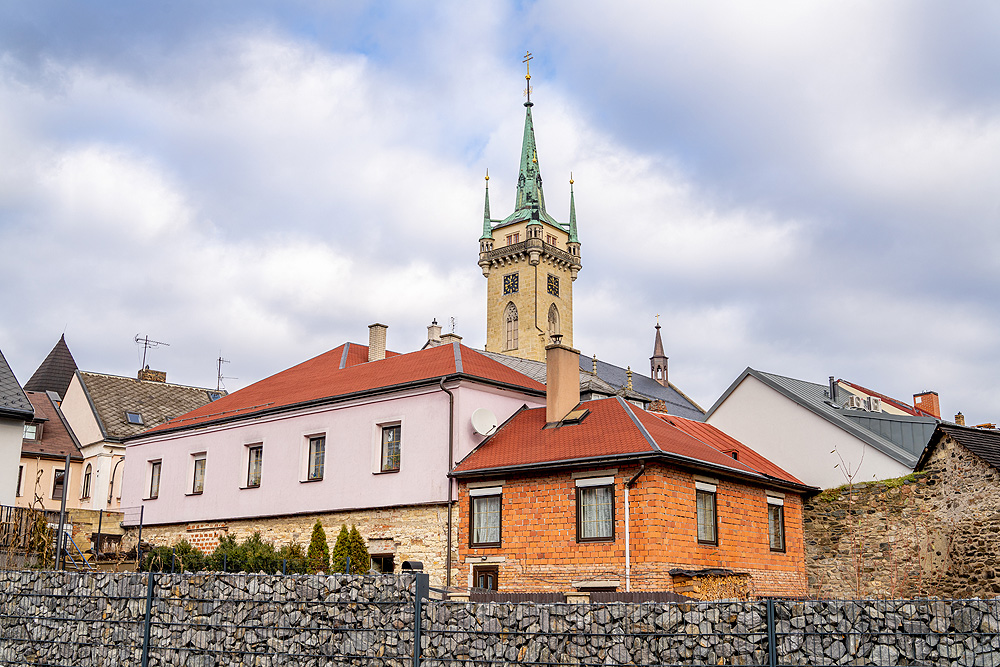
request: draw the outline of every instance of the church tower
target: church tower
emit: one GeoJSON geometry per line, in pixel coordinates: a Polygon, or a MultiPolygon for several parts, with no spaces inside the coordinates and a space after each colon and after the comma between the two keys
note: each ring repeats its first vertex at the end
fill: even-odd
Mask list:
{"type": "Polygon", "coordinates": [[[657,318],[653,355],[650,359],[651,367],[651,378],[656,381],[661,385],[665,387],[669,387],[668,372],[668,358],[665,354],[660,333],[660,325],[657,318]]]}
{"type": "MultiPolygon", "coordinates": [[[[558,222],[546,211],[533,127],[529,64],[526,79],[528,83],[525,121],[514,212],[501,220],[491,220],[487,172],[483,230],[480,242],[479,264],[487,281],[487,330],[485,350],[545,362],[545,349],[552,335],[561,335],[561,344],[573,348],[572,286],[581,267],[572,176],[570,180],[570,208],[568,225],[558,222]]],[[[524,60],[527,65],[531,58],[530,52],[524,60]]]]}

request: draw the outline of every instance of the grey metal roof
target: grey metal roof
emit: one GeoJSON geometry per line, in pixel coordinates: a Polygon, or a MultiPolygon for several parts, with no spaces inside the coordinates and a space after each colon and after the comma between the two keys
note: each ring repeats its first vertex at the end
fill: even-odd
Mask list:
{"type": "Polygon", "coordinates": [[[844,407],[846,397],[839,392],[836,401],[830,399],[828,386],[755,370],[748,367],[730,386],[707,412],[706,419],[710,417],[747,376],[751,376],[807,409],[901,463],[913,468],[934,432],[939,421],[931,417],[921,417],[874,412],[844,407]]]}
{"type": "Polygon", "coordinates": [[[24,420],[31,420],[35,414],[33,408],[0,350],[0,416],[24,420]]]}
{"type": "MultiPolygon", "coordinates": [[[[704,421],[705,417],[703,410],[672,385],[664,387],[654,380],[633,372],[633,391],[624,390],[628,381],[626,369],[598,360],[596,377],[592,372],[593,364],[592,358],[580,357],[581,394],[588,393],[609,396],[621,395],[625,398],[645,401],[660,400],[667,404],[668,413],[698,421],[704,421]]],[[[515,357],[499,353],[477,350],[481,353],[545,385],[546,379],[546,363],[515,357]]]]}

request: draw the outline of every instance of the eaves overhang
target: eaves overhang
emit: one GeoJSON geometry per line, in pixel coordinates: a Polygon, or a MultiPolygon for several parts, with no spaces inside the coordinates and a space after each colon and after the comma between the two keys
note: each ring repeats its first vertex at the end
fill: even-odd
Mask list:
{"type": "Polygon", "coordinates": [[[464,373],[453,373],[442,376],[435,376],[414,381],[321,398],[247,412],[243,412],[231,416],[203,421],[188,425],[181,425],[160,429],[153,432],[149,430],[120,439],[120,442],[131,444],[140,439],[160,436],[237,422],[245,420],[272,416],[295,411],[337,404],[359,399],[378,396],[411,389],[438,385],[443,378],[447,381],[466,381],[514,391],[533,396],[545,396],[545,391],[480,377],[464,373]]]}
{"type": "Polygon", "coordinates": [[[635,462],[658,462],[671,463],[689,469],[712,473],[731,478],[752,481],[758,484],[784,489],[806,494],[818,492],[819,488],[789,481],[763,474],[736,470],[728,467],[673,453],[661,451],[655,452],[647,451],[607,456],[601,456],[502,466],[466,471],[453,471],[448,475],[458,480],[503,476],[512,473],[540,473],[578,468],[582,466],[635,462]]]}
{"type": "MultiPolygon", "coordinates": [[[[920,458],[898,447],[893,443],[877,436],[847,419],[820,409],[812,402],[791,391],[772,380],[764,374],[748,367],[727,389],[706,414],[706,422],[713,414],[748,376],[752,376],[756,380],[831,424],[846,432],[900,463],[913,469],[920,458]]],[[[916,420],[922,418],[912,418],[916,420]]]]}

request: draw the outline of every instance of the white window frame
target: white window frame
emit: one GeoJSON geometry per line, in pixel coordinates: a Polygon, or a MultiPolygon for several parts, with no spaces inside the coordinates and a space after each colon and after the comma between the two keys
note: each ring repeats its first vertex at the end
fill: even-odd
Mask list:
{"type": "Polygon", "coordinates": [[[307,483],[321,482],[324,478],[330,445],[328,434],[325,432],[313,432],[304,434],[303,433],[300,454],[300,482],[307,483]],[[314,478],[310,476],[312,469],[311,444],[313,440],[318,438],[323,438],[323,461],[322,472],[320,476],[314,478]]]}
{"type": "Polygon", "coordinates": [[[783,553],[787,552],[787,533],[784,512],[784,495],[770,492],[767,492],[767,507],[768,511],[767,515],[769,546],[771,551],[777,553],[783,553]],[[771,515],[772,507],[778,508],[780,519],[780,539],[781,543],[779,548],[773,547],[773,535],[771,529],[771,515]]]}
{"type": "Polygon", "coordinates": [[[91,488],[93,473],[93,469],[92,464],[88,462],[85,467],[84,470],[81,483],[80,498],[82,500],[89,499],[91,495],[91,488]]]}
{"type": "Polygon", "coordinates": [[[191,454],[190,461],[188,478],[189,488],[187,495],[203,495],[207,480],[207,451],[196,452],[191,454]],[[201,488],[200,492],[195,490],[195,475],[196,475],[199,461],[204,461],[202,472],[201,488]]]}
{"type": "Polygon", "coordinates": [[[147,460],[147,469],[145,489],[145,500],[151,500],[159,497],[162,483],[162,459],[147,460]],[[152,486],[154,474],[158,467],[158,472],[156,478],[156,495],[152,495],[152,486]]]}
{"type": "Polygon", "coordinates": [[[710,546],[718,546],[719,542],[718,499],[717,485],[713,483],[709,483],[695,480],[696,498],[696,537],[699,544],[710,546]],[[699,506],[697,500],[700,492],[706,494],[711,494],[712,498],[713,526],[713,540],[702,540],[700,528],[701,523],[699,506]]]}
{"type": "Polygon", "coordinates": [[[404,434],[405,430],[403,416],[397,416],[380,420],[373,424],[371,439],[371,470],[373,474],[394,474],[402,471],[402,461],[404,434]],[[399,427],[400,431],[400,467],[395,470],[382,470],[382,441],[384,428],[399,427]]]}
{"type": "Polygon", "coordinates": [[[502,494],[503,490],[503,486],[493,486],[489,487],[469,488],[470,503],[469,506],[469,520],[470,524],[469,541],[470,548],[495,548],[501,546],[502,541],[503,501],[502,494]],[[499,499],[497,534],[497,540],[494,542],[479,542],[475,541],[476,530],[475,511],[476,500],[480,498],[490,498],[495,497],[499,499]]]}
{"type": "Polygon", "coordinates": [[[240,488],[247,489],[260,488],[262,483],[263,461],[263,442],[247,443],[244,448],[243,464],[243,469],[245,473],[243,484],[240,488]],[[250,468],[252,461],[252,455],[254,450],[259,448],[261,453],[260,468],[258,475],[257,485],[250,484],[250,468]]]}

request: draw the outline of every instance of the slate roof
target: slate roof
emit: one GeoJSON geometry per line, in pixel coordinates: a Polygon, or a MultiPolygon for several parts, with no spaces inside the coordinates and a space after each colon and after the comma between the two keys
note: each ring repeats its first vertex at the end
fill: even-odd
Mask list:
{"type": "Polygon", "coordinates": [[[682,466],[803,490],[812,489],[794,477],[740,443],[710,425],[674,416],[654,414],[633,406],[619,397],[589,401],[580,406],[590,411],[579,423],[546,429],[546,408],[523,409],[517,413],[457,465],[452,474],[459,478],[586,465],[598,465],[620,460],[660,460],[682,466]],[[744,460],[737,460],[725,452],[734,449],[744,452],[744,460]]]}
{"type": "Polygon", "coordinates": [[[209,389],[82,371],[77,371],[107,441],[119,441],[159,425],[212,402],[221,392],[209,389]],[[144,424],[131,424],[126,419],[126,412],[135,412],[141,415],[144,424]]]}
{"type": "Polygon", "coordinates": [[[65,335],[62,335],[50,352],[35,371],[24,387],[25,390],[41,392],[54,391],[63,399],[78,367],[65,341],[65,335]]]}
{"type": "Polygon", "coordinates": [[[837,401],[830,401],[828,385],[809,382],[747,368],[729,387],[706,414],[708,419],[747,376],[752,376],[762,383],[904,465],[913,468],[934,432],[938,420],[932,417],[899,415],[846,408],[844,398],[838,394],[837,401]]]}
{"type": "MultiPolygon", "coordinates": [[[[648,402],[661,399],[666,405],[669,413],[690,419],[702,421],[705,417],[702,409],[672,384],[666,387],[660,385],[657,381],[633,371],[632,392],[623,389],[628,383],[627,370],[609,363],[597,360],[597,376],[593,374],[593,359],[581,355],[580,362],[581,393],[585,394],[589,392],[606,396],[622,395],[626,398],[634,398],[648,402]]],[[[546,380],[546,363],[493,352],[479,351],[483,354],[544,384],[546,380]]]]}
{"type": "Polygon", "coordinates": [[[402,389],[414,385],[435,383],[443,376],[460,376],[502,386],[516,387],[536,394],[544,393],[544,385],[478,352],[456,342],[403,354],[391,355],[380,361],[367,362],[367,346],[348,343],[230,394],[211,404],[151,430],[157,432],[177,430],[292,409],[307,405],[315,405],[357,396],[402,389]]]}
{"type": "Polygon", "coordinates": [[[921,457],[916,469],[922,469],[938,444],[944,436],[949,436],[995,469],[1000,470],[1000,431],[992,429],[984,429],[960,426],[949,423],[939,423],[933,438],[921,457]]]}
{"type": "Polygon", "coordinates": [[[22,456],[37,456],[65,459],[66,455],[70,454],[72,460],[83,460],[77,441],[66,423],[60,410],[55,406],[50,395],[44,392],[36,392],[30,391],[25,393],[36,411],[34,421],[42,423],[41,440],[22,440],[22,456]]]}
{"type": "Polygon", "coordinates": [[[0,417],[7,417],[15,419],[28,420],[32,419],[34,412],[32,406],[10,368],[1,350],[0,352],[0,417]]]}

